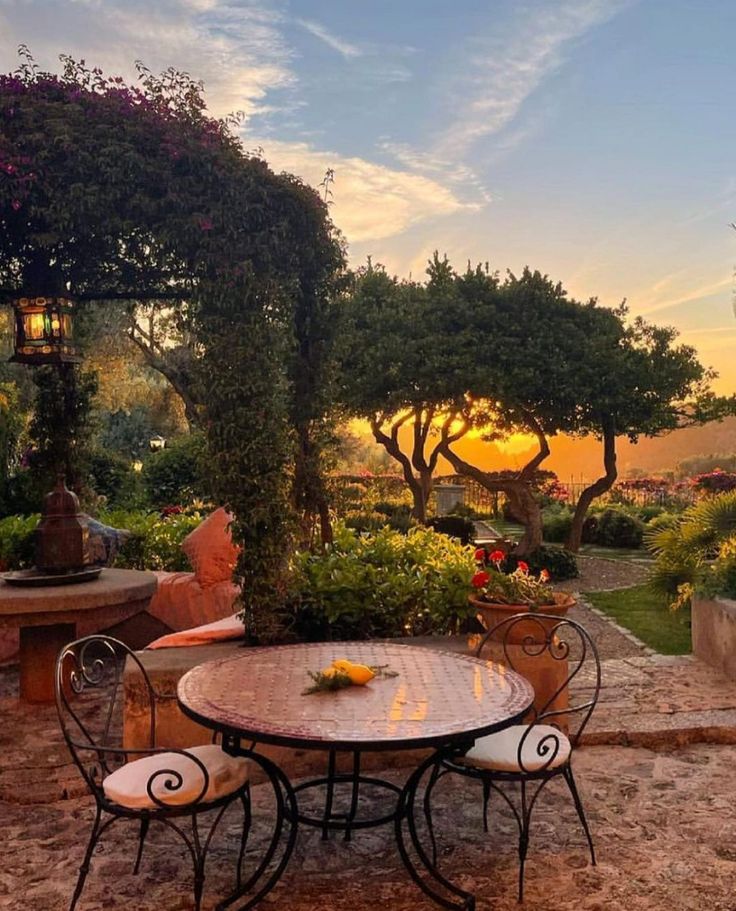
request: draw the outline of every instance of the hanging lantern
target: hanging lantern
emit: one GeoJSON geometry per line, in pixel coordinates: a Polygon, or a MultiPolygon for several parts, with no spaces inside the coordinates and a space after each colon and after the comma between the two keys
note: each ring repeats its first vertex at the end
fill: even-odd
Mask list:
{"type": "Polygon", "coordinates": [[[51,297],[23,297],[13,301],[15,316],[15,333],[14,354],[10,361],[37,365],[46,364],[75,363],[81,361],[74,343],[73,330],[73,314],[74,302],[70,296],[55,296],[51,297]]]}

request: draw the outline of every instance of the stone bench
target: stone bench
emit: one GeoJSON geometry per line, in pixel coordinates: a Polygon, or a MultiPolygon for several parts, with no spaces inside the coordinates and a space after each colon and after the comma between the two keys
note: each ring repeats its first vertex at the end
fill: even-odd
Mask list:
{"type": "MultiPolygon", "coordinates": [[[[155,692],[156,704],[156,746],[183,748],[212,742],[213,732],[193,721],[183,714],[177,703],[176,691],[179,680],[186,672],[197,665],[239,653],[244,648],[238,641],[207,645],[142,651],[137,653],[148,675],[155,692]]],[[[149,744],[150,719],[147,696],[142,675],[133,662],[128,661],[124,673],[124,720],[123,739],[126,748],[147,748],[149,744]]],[[[324,773],[327,759],[325,751],[294,749],[261,744],[258,751],[280,765],[291,779],[324,773]]],[[[361,754],[361,767],[367,770],[417,765],[426,754],[427,750],[403,751],[361,754]]],[[[467,637],[453,637],[419,637],[405,640],[408,644],[469,653],[467,637]]],[[[346,768],[351,754],[339,754],[338,768],[346,768]]]]}

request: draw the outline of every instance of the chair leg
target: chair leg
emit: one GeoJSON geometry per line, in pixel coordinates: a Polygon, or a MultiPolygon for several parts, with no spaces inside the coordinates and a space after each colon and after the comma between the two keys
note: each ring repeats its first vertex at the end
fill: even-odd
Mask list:
{"type": "Polygon", "coordinates": [[[73,911],[82,892],[89,869],[92,854],[96,845],[100,828],[101,812],[99,805],[96,810],[96,815],[83,861],[80,867],[79,874],[71,902],[69,911],[73,911]]]}
{"type": "Polygon", "coordinates": [[[483,779],[483,824],[484,832],[488,833],[489,830],[488,825],[488,807],[491,790],[491,782],[487,779],[483,779]]]}
{"type": "Polygon", "coordinates": [[[250,794],[250,785],[246,784],[245,788],[241,796],[241,801],[244,813],[243,828],[237,867],[237,875],[236,880],[238,889],[240,889],[242,882],[242,866],[252,822],[250,794]]]}
{"type": "Polygon", "coordinates": [[[587,840],[590,852],[592,865],[595,866],[596,862],[595,852],[592,838],[579,794],[575,782],[571,766],[568,765],[565,769],[563,774],[572,796],[577,813],[583,827],[587,840]]]}
{"type": "Polygon", "coordinates": [[[194,903],[195,911],[200,911],[204,885],[204,871],[205,855],[201,847],[197,818],[197,814],[193,814],[192,819],[192,830],[194,851],[193,851],[194,877],[194,903]]]}
{"type": "Polygon", "coordinates": [[[145,816],[141,819],[138,850],[133,872],[136,876],[139,872],[140,866],[144,845],[150,822],[149,817],[145,816]]]}
{"type": "Polygon", "coordinates": [[[530,815],[531,809],[527,806],[526,783],[523,779],[520,784],[521,786],[521,814],[519,818],[519,827],[520,833],[518,850],[519,858],[519,865],[518,902],[523,903],[525,862],[528,848],[529,836],[530,815]]]}

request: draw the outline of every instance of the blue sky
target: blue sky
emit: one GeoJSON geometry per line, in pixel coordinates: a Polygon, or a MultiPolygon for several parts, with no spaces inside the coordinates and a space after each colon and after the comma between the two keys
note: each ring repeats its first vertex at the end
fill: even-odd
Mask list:
{"type": "Polygon", "coordinates": [[[446,253],[461,267],[468,259],[518,271],[526,263],[562,281],[576,297],[596,296],[611,306],[626,297],[633,311],[676,326],[722,374],[721,389],[736,387],[736,323],[732,310],[732,274],[736,261],[736,232],[727,227],[736,217],[736,113],[734,109],[736,6],[731,0],[431,0],[228,0],[0,0],[0,66],[13,68],[17,43],[28,43],[40,63],[52,69],[61,51],[129,77],[138,58],[155,70],[174,65],[204,79],[212,112],[245,111],[245,144],[262,148],[275,168],[294,171],[316,185],[328,166],[335,170],[333,217],[347,236],[355,265],[370,255],[397,273],[420,275],[434,248],[446,253]]]}

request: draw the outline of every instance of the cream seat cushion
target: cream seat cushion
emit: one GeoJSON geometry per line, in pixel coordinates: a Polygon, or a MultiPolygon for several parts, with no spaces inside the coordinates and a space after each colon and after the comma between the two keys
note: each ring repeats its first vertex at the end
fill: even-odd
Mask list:
{"type": "MultiPolygon", "coordinates": [[[[104,779],[103,788],[107,799],[130,809],[157,809],[161,808],[150,797],[147,791],[148,782],[157,770],[172,770],[181,774],[183,779],[182,785],[172,790],[167,789],[166,781],[175,786],[179,782],[170,775],[162,774],[156,778],[152,785],[152,793],[167,806],[176,806],[189,803],[197,799],[204,785],[204,777],[199,765],[180,754],[169,752],[164,752],[132,761],[118,768],[104,779]]],[[[248,778],[248,761],[243,758],[230,756],[216,744],[191,747],[185,751],[200,760],[207,770],[209,777],[209,785],[201,803],[208,803],[231,794],[244,785],[248,778]]]]}
{"type": "Polygon", "coordinates": [[[549,725],[516,725],[477,740],[472,748],[457,763],[496,771],[515,772],[533,772],[542,769],[547,770],[557,768],[568,761],[571,751],[571,745],[567,736],[557,729],[549,725]],[[518,750],[522,737],[528,730],[522,749],[522,767],[520,767],[518,750]],[[543,755],[538,752],[538,747],[546,737],[551,737],[542,747],[543,755]],[[558,753],[549,761],[556,748],[558,753]]]}

